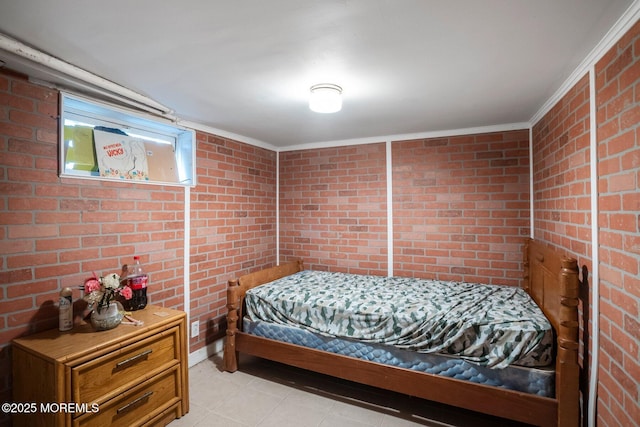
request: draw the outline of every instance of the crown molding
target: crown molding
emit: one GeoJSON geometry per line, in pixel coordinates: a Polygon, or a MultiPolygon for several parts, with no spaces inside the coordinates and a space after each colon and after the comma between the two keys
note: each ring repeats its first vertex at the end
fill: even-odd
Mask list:
{"type": "Polygon", "coordinates": [[[391,135],[362,138],[331,141],[308,143],[297,145],[284,147],[280,147],[278,151],[282,152],[335,147],[399,141],[457,136],[488,133],[527,129],[531,126],[529,122],[514,123],[486,126],[455,129],[391,135]]]}
{"type": "Polygon", "coordinates": [[[589,71],[638,20],[640,17],[640,0],[635,0],[632,4],[610,29],[601,40],[558,89],[541,107],[530,120],[531,126],[535,125],[542,118],[561,100],[576,83],[586,75],[589,71]]]}

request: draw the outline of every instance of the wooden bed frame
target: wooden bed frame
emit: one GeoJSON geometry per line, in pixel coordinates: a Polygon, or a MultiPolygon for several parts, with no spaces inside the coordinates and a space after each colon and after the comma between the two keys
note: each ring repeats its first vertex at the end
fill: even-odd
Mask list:
{"type": "Polygon", "coordinates": [[[251,335],[242,331],[243,302],[246,290],[303,270],[303,261],[291,262],[246,275],[229,281],[227,300],[228,309],[226,339],[224,351],[224,370],[234,373],[238,368],[238,353],[241,352],[324,374],[483,413],[540,426],[574,427],[579,425],[580,410],[579,404],[578,325],[579,280],[577,260],[571,258],[561,257],[552,250],[529,238],[525,244],[524,259],[524,287],[539,305],[553,326],[557,339],[555,390],[555,398],[551,398],[480,384],[372,362],[251,335]]]}

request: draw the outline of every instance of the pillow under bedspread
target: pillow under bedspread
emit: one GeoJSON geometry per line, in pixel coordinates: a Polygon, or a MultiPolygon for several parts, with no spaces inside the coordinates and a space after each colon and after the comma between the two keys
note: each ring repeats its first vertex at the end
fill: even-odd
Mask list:
{"type": "Polygon", "coordinates": [[[425,353],[446,353],[488,367],[503,368],[511,364],[526,366],[546,366],[552,362],[553,333],[550,324],[540,309],[525,291],[514,287],[428,280],[411,278],[372,276],[306,270],[248,290],[245,298],[247,314],[251,320],[260,320],[304,328],[315,333],[389,345],[425,353]]]}

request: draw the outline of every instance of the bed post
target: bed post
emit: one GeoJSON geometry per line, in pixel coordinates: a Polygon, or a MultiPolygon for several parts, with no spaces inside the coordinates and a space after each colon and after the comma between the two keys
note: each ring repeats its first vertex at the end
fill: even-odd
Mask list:
{"type": "Polygon", "coordinates": [[[228,281],[227,298],[227,307],[228,311],[227,316],[227,321],[226,340],[224,348],[224,369],[229,372],[235,372],[238,367],[238,351],[237,353],[235,342],[237,327],[239,303],[238,293],[239,287],[239,283],[238,279],[233,279],[228,281]]]}
{"type": "Polygon", "coordinates": [[[576,259],[563,258],[560,276],[560,294],[561,300],[559,329],[558,334],[558,347],[556,365],[556,398],[558,402],[558,427],[575,426],[579,425],[580,410],[579,405],[579,391],[578,338],[578,310],[580,286],[578,265],[576,259]]]}

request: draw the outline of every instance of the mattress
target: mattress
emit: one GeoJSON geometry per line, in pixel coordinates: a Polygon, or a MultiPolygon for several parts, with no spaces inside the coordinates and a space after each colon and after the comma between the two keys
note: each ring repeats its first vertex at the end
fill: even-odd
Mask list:
{"type": "Polygon", "coordinates": [[[514,390],[546,397],[554,398],[555,374],[553,368],[536,368],[512,366],[502,369],[494,369],[483,366],[452,356],[440,354],[419,353],[379,344],[365,343],[351,340],[320,335],[296,327],[271,323],[263,321],[252,321],[245,316],[243,320],[243,332],[280,341],[374,362],[481,384],[514,390]]]}
{"type": "Polygon", "coordinates": [[[381,344],[421,353],[436,353],[455,356],[469,362],[486,367],[501,369],[511,365],[547,367],[553,360],[553,331],[551,325],[537,305],[525,291],[514,287],[428,280],[411,278],[372,276],[306,270],[248,290],[245,297],[247,315],[250,320],[300,328],[319,335],[357,341],[367,344],[381,344]]]}

